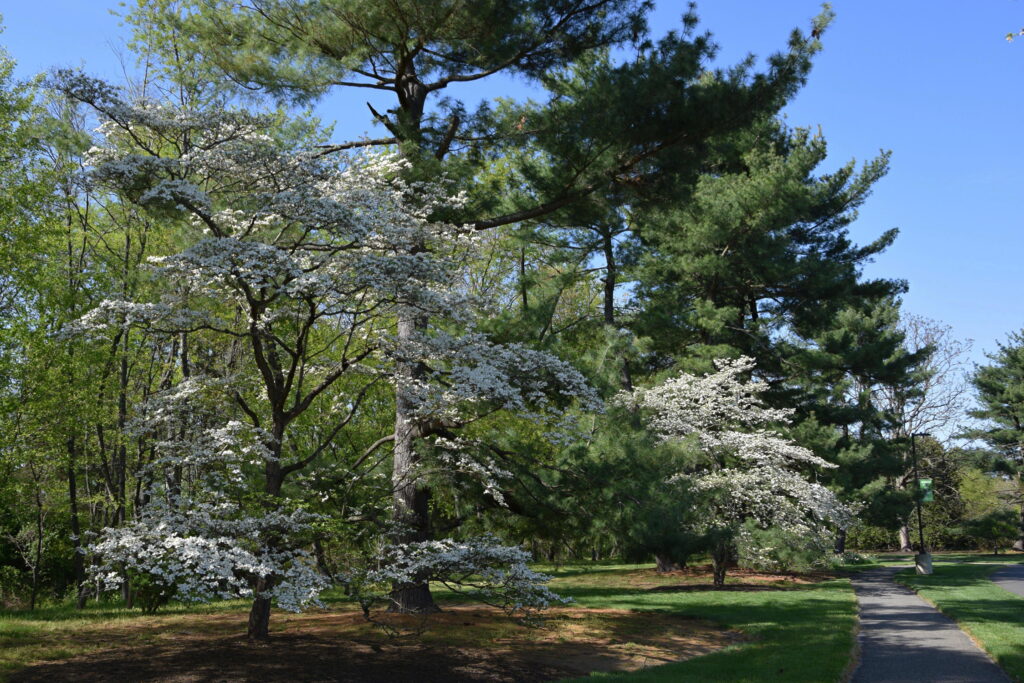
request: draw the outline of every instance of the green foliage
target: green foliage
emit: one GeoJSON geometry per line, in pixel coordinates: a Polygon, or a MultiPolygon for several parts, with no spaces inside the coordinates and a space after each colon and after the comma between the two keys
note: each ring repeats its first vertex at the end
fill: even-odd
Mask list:
{"type": "Polygon", "coordinates": [[[765,571],[799,572],[823,569],[832,565],[834,551],[833,547],[822,542],[822,538],[775,528],[762,529],[753,524],[746,524],[737,545],[739,566],[765,571]]]}
{"type": "Polygon", "coordinates": [[[15,567],[10,565],[0,565],[0,608],[5,609],[11,609],[20,606],[24,600],[27,587],[25,579],[24,573],[15,567]]]}
{"type": "Polygon", "coordinates": [[[745,354],[766,361],[782,330],[809,339],[828,327],[845,306],[898,290],[899,282],[859,282],[859,266],[892,243],[896,232],[890,231],[865,248],[851,244],[845,228],[856,217],[856,209],[887,170],[887,156],[873,160],[858,174],[851,162],[837,173],[816,177],[813,171],[826,158],[825,140],[804,130],[789,131],[772,118],[741,131],[718,140],[707,166],[688,200],[651,207],[640,224],[646,250],[638,256],[641,283],[637,290],[644,309],[637,321],[638,333],[653,338],[656,350],[675,355],[686,345],[688,355],[708,359],[745,354]]]}
{"type": "Polygon", "coordinates": [[[967,431],[965,436],[982,440],[988,447],[993,458],[989,462],[991,470],[1018,477],[1024,464],[1024,331],[1010,333],[1006,343],[998,343],[998,352],[987,354],[991,364],[977,367],[972,380],[980,408],[970,412],[972,416],[987,423],[986,427],[967,431]]]}
{"type": "Polygon", "coordinates": [[[1001,549],[1012,545],[1020,536],[1019,517],[1014,510],[995,510],[983,515],[967,520],[963,526],[963,533],[975,539],[981,547],[989,549],[996,553],[1001,549]]]}

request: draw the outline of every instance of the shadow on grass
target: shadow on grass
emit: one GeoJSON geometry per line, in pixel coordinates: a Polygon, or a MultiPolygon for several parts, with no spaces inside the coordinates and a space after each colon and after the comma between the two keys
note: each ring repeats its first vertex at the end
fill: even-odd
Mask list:
{"type": "Polygon", "coordinates": [[[847,580],[839,579],[782,591],[753,592],[731,591],[702,591],[667,593],[638,592],[629,595],[607,596],[579,596],[581,605],[670,612],[693,618],[703,619],[743,632],[748,639],[728,649],[690,660],[624,676],[611,675],[601,678],[613,681],[724,681],[751,682],[764,680],[816,682],[839,679],[852,651],[856,609],[853,593],[847,580]]]}
{"type": "Polygon", "coordinates": [[[18,621],[34,622],[91,621],[106,621],[178,614],[210,614],[230,612],[246,609],[251,604],[247,601],[235,600],[197,605],[193,604],[175,603],[168,604],[153,614],[148,614],[139,609],[127,609],[122,602],[93,603],[80,610],[69,604],[48,606],[31,610],[0,610],[0,628],[7,622],[18,621]]]}

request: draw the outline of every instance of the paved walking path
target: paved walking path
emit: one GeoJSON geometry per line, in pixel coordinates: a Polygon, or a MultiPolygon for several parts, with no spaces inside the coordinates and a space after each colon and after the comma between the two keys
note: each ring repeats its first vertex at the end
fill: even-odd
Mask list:
{"type": "Polygon", "coordinates": [[[1018,595],[1024,597],[1024,564],[1015,564],[997,571],[991,575],[991,579],[1001,587],[1010,592],[1018,595]]]}
{"type": "Polygon", "coordinates": [[[895,683],[899,682],[958,683],[1009,683],[1011,679],[950,620],[907,588],[892,582],[892,576],[903,567],[887,567],[860,573],[852,581],[860,607],[860,663],[852,677],[852,683],[895,683]]]}

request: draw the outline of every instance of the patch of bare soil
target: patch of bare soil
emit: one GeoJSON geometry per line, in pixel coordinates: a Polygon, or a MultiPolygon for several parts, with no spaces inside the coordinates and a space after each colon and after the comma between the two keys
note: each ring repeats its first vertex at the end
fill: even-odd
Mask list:
{"type": "Polygon", "coordinates": [[[692,584],[666,585],[654,587],[647,589],[648,592],[692,592],[713,590],[722,591],[751,592],[777,591],[792,590],[795,586],[760,584],[732,583],[717,587],[712,584],[692,584]]]}
{"type": "Polygon", "coordinates": [[[739,641],[742,635],[696,620],[665,614],[612,610],[552,609],[543,628],[530,628],[514,623],[495,610],[479,607],[455,607],[431,618],[426,632],[415,638],[387,639],[352,611],[328,611],[276,618],[279,626],[268,643],[252,643],[236,635],[224,635],[227,627],[236,633],[245,625],[239,615],[193,615],[163,618],[126,631],[110,629],[105,650],[61,661],[35,665],[10,676],[11,683],[66,681],[76,683],[115,681],[176,683],[379,681],[383,682],[484,681],[542,681],[582,675],[594,671],[633,671],[709,653],[739,641]],[[139,628],[154,629],[154,633],[139,634],[139,628]]]}
{"type": "Polygon", "coordinates": [[[638,589],[653,592],[691,592],[713,590],[750,592],[790,590],[802,585],[819,582],[833,576],[825,572],[797,573],[770,573],[738,568],[733,568],[728,571],[726,584],[718,589],[713,585],[711,565],[689,567],[669,572],[654,572],[646,571],[638,574],[630,583],[638,589]]]}

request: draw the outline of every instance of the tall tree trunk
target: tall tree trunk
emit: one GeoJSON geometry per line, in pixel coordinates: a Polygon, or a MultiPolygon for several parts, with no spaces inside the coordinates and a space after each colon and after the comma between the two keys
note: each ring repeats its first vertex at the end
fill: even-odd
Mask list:
{"type": "Polygon", "coordinates": [[[117,423],[119,443],[116,452],[114,468],[115,472],[116,522],[120,526],[126,519],[127,443],[126,429],[127,417],[128,361],[127,356],[127,343],[128,335],[124,334],[124,347],[121,352],[119,376],[119,385],[117,423]]]}
{"type": "Polygon", "coordinates": [[[327,559],[321,540],[318,538],[313,541],[314,551],[314,555],[318,571],[334,583],[334,573],[327,559]]]}
{"type": "MultiPolygon", "coordinates": [[[[1013,549],[1019,551],[1024,551],[1024,502],[1022,502],[1018,520],[1018,527],[1019,537],[1013,545],[1013,549]]],[[[1018,483],[1020,481],[1018,476],[1018,483]]]]}
{"type": "MultiPolygon", "coordinates": [[[[605,325],[610,329],[614,331],[616,327],[615,310],[615,294],[618,274],[614,248],[614,235],[611,226],[603,226],[600,232],[602,239],[603,252],[606,263],[604,284],[603,313],[605,325]]],[[[633,383],[628,358],[624,356],[619,359],[621,364],[621,380],[624,391],[633,391],[633,383]]]]}
{"type": "MultiPolygon", "coordinates": [[[[269,624],[271,612],[271,598],[264,595],[275,586],[275,577],[259,577],[254,581],[253,588],[254,599],[249,615],[247,635],[250,640],[265,640],[269,638],[269,624]]],[[[280,415],[275,415],[275,427],[272,432],[273,440],[270,446],[271,456],[265,464],[265,492],[272,498],[278,497],[283,486],[284,476],[281,463],[282,448],[285,422],[280,415]]],[[[268,538],[266,544],[268,551],[272,553],[280,544],[279,539],[268,538]]]]}
{"type": "MultiPolygon", "coordinates": [[[[419,480],[416,470],[418,459],[415,447],[422,430],[414,413],[413,402],[405,388],[423,372],[415,363],[400,362],[396,371],[399,379],[396,395],[396,412],[393,463],[393,518],[396,525],[395,542],[400,543],[421,542],[430,539],[429,516],[429,490],[419,480]]],[[[396,584],[392,587],[390,611],[405,613],[427,613],[440,611],[434,601],[426,577],[418,576],[408,583],[396,584]]],[[[426,328],[426,320],[407,307],[400,313],[397,328],[399,343],[412,341],[418,330],[426,328]]]]}
{"type": "Polygon", "coordinates": [[[81,539],[81,529],[78,508],[76,471],[77,453],[75,436],[70,436],[67,443],[68,459],[67,474],[73,557],[72,562],[75,580],[76,592],[76,609],[84,609],[87,593],[85,585],[86,580],[81,539]]]}
{"type": "MultiPolygon", "coordinates": [[[[178,507],[180,503],[183,469],[180,463],[174,465],[168,474],[168,493],[172,507],[178,507]]],[[[189,355],[188,332],[183,332],[180,336],[179,352],[181,373],[184,380],[188,380],[191,376],[189,355]]],[[[182,427],[178,435],[178,439],[185,440],[184,427],[182,427]]]]}
{"type": "Polygon", "coordinates": [[[660,573],[665,573],[675,571],[681,569],[680,565],[674,561],[667,555],[660,553],[655,553],[656,567],[656,571],[660,573]]]}
{"type": "Polygon", "coordinates": [[[34,610],[37,602],[41,563],[41,559],[43,538],[43,518],[44,514],[42,497],[42,493],[37,481],[35,493],[36,513],[36,532],[34,558],[32,569],[30,604],[30,610],[34,610]]]}
{"type": "Polygon", "coordinates": [[[732,555],[732,547],[730,543],[717,543],[714,547],[712,554],[713,578],[713,584],[715,588],[723,588],[728,566],[732,555]]]}
{"type": "MultiPolygon", "coordinates": [[[[416,442],[422,435],[421,425],[414,414],[414,405],[406,387],[424,373],[420,363],[399,360],[396,365],[396,405],[392,481],[393,520],[396,524],[395,543],[421,542],[430,539],[429,514],[429,489],[418,481],[416,442]]],[[[413,142],[423,150],[422,117],[428,91],[418,76],[414,58],[402,58],[396,68],[395,90],[399,101],[398,126],[388,126],[398,138],[413,142]]],[[[411,583],[392,585],[390,610],[405,613],[425,613],[439,611],[424,577],[415,577],[411,583]]],[[[397,326],[397,338],[400,346],[411,342],[419,331],[427,330],[428,317],[410,304],[399,307],[397,326]]],[[[422,238],[417,238],[407,247],[410,255],[426,251],[427,246],[422,238]]],[[[442,159],[444,150],[438,149],[435,158],[442,159]]]]}
{"type": "Polygon", "coordinates": [[[835,554],[840,555],[844,554],[846,550],[847,530],[845,529],[839,529],[836,535],[835,548],[834,547],[835,554]]]}
{"type": "Polygon", "coordinates": [[[910,530],[908,524],[904,524],[900,526],[898,533],[899,535],[899,544],[901,552],[911,552],[913,549],[910,538],[910,530]]]}

